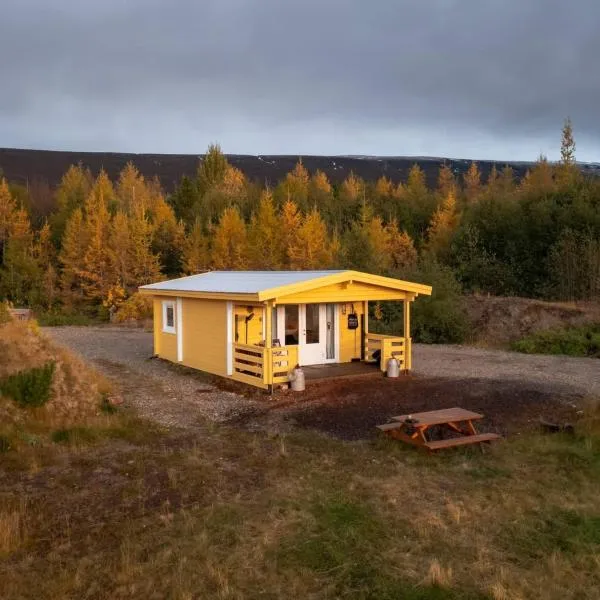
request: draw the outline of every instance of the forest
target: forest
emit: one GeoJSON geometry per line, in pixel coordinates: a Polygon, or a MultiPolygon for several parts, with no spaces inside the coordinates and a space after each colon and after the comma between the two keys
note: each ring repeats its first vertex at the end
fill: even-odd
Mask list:
{"type": "MultiPolygon", "coordinates": [[[[421,167],[414,165],[405,181],[395,183],[385,177],[367,182],[351,174],[340,185],[332,185],[323,172],[308,173],[300,158],[294,169],[272,187],[247,179],[241,171],[230,165],[218,145],[211,145],[198,166],[196,178],[183,177],[173,193],[166,195],[157,179],[145,180],[130,162],[115,182],[103,170],[95,177],[82,164],[70,167],[53,193],[54,205],[50,215],[42,217],[32,208],[27,189],[0,178],[0,297],[16,306],[31,306],[41,314],[108,319],[110,315],[134,316],[145,308],[135,289],[144,283],[215,269],[313,269],[348,268],[433,284],[434,296],[419,303],[415,316],[416,338],[425,341],[461,341],[466,327],[460,304],[461,294],[478,293],[571,301],[600,298],[600,178],[582,174],[575,161],[575,143],[569,119],[563,126],[560,161],[552,164],[542,156],[520,181],[509,167],[494,169],[484,181],[474,161],[465,175],[458,178],[447,165],[441,164],[436,186],[428,187],[421,167]]],[[[372,310],[384,329],[393,327],[397,317],[394,305],[376,306],[372,310]]]]}

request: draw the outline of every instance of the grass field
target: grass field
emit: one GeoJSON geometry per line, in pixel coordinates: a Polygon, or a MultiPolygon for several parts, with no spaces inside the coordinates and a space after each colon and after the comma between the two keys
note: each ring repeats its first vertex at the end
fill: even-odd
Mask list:
{"type": "Polygon", "coordinates": [[[577,437],[534,435],[511,439],[483,453],[473,450],[428,456],[385,439],[368,442],[345,442],[307,431],[284,437],[208,425],[202,435],[176,434],[158,430],[124,413],[116,413],[111,427],[79,429],[55,435],[54,442],[32,448],[18,460],[9,452],[0,455],[6,467],[0,476],[0,579],[3,583],[3,598],[372,598],[441,599],[596,598],[600,582],[600,445],[593,414],[577,437]]]}

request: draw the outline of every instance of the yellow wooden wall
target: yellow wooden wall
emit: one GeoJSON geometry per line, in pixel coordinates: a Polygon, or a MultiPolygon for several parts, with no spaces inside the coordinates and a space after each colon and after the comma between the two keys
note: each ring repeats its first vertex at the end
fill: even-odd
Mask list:
{"type": "Polygon", "coordinates": [[[188,298],[183,298],[183,360],[181,364],[211,373],[221,375],[226,375],[227,365],[227,317],[226,300],[208,300],[188,298]]]}
{"type": "Polygon", "coordinates": [[[361,324],[361,316],[364,311],[364,306],[363,302],[356,302],[343,304],[338,305],[339,341],[339,362],[349,362],[354,359],[361,359],[361,338],[363,331],[361,324]],[[348,315],[352,312],[358,315],[359,322],[359,328],[354,330],[348,329],[348,315]],[[346,309],[346,314],[342,314],[344,305],[346,309]],[[355,307],[353,312],[352,305],[355,307]]]}
{"type": "Polygon", "coordinates": [[[234,314],[233,337],[233,341],[242,344],[256,344],[263,340],[263,306],[253,306],[254,316],[248,323],[248,334],[246,339],[246,325],[245,320],[249,313],[247,305],[234,305],[234,314]],[[239,336],[237,341],[235,337],[235,319],[237,319],[239,336]]]}
{"type": "MultiPolygon", "coordinates": [[[[154,353],[160,357],[177,363],[177,338],[176,334],[162,332],[163,325],[162,320],[162,300],[169,300],[176,303],[176,299],[172,297],[159,297],[155,296],[153,299],[153,307],[154,317],[153,321],[154,337],[154,353]]],[[[175,314],[175,318],[177,323],[177,314],[175,314]]]]}

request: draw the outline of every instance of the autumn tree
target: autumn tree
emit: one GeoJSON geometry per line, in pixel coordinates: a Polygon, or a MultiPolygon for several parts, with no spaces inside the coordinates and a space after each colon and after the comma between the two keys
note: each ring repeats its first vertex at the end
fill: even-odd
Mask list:
{"type": "Polygon", "coordinates": [[[317,207],[330,227],[334,227],[341,224],[341,216],[340,203],[336,202],[334,197],[333,188],[327,176],[324,172],[317,170],[315,174],[310,178],[308,189],[308,202],[311,207],[317,207]]]}
{"type": "Polygon", "coordinates": [[[402,271],[414,267],[417,261],[417,252],[412,239],[406,231],[401,231],[398,226],[397,222],[393,219],[386,227],[387,238],[390,267],[393,271],[402,271]]]}
{"type": "Polygon", "coordinates": [[[215,230],[213,239],[212,256],[212,264],[216,269],[235,270],[242,270],[247,268],[248,264],[248,243],[246,226],[240,215],[239,210],[235,207],[230,207],[225,209],[215,230]]]}
{"type": "Polygon", "coordinates": [[[296,204],[292,200],[287,200],[283,205],[281,210],[279,219],[280,223],[280,228],[283,238],[283,244],[285,259],[285,266],[288,267],[292,264],[292,259],[290,255],[290,249],[297,246],[297,239],[302,222],[302,216],[296,204]]]}
{"type": "Polygon", "coordinates": [[[62,240],[59,256],[59,262],[61,269],[59,280],[63,301],[68,305],[74,305],[83,302],[82,274],[84,269],[84,256],[88,243],[89,233],[83,222],[83,212],[81,208],[76,208],[68,220],[62,240]]]}
{"type": "Polygon", "coordinates": [[[111,275],[111,262],[108,243],[110,219],[106,200],[104,194],[108,189],[101,180],[99,185],[94,187],[85,203],[85,226],[88,242],[83,255],[83,268],[81,272],[82,286],[85,296],[94,302],[99,303],[106,297],[108,289],[113,285],[115,279],[111,275]]]}
{"type": "Polygon", "coordinates": [[[319,213],[318,209],[313,208],[304,218],[295,238],[287,250],[290,261],[290,267],[294,270],[305,270],[327,268],[331,266],[333,259],[333,252],[328,238],[326,226],[319,213]]]}
{"type": "Polygon", "coordinates": [[[128,214],[132,213],[138,205],[143,207],[144,211],[150,207],[150,193],[143,176],[139,172],[132,162],[128,162],[120,173],[116,188],[116,194],[118,201],[119,208],[128,214]]]}
{"type": "Polygon", "coordinates": [[[464,185],[464,191],[465,197],[468,203],[472,203],[477,201],[482,193],[481,176],[478,166],[476,162],[472,162],[467,172],[463,177],[464,185]]]}
{"type": "Polygon", "coordinates": [[[187,275],[197,274],[205,271],[209,269],[211,261],[210,249],[208,236],[204,233],[202,225],[200,221],[196,221],[190,232],[185,238],[183,245],[182,261],[183,273],[187,275]]]}
{"type": "Polygon", "coordinates": [[[438,173],[437,188],[437,193],[440,198],[445,199],[451,192],[456,198],[457,194],[457,184],[455,176],[451,166],[447,164],[443,164],[440,168],[438,173]]]}
{"type": "Polygon", "coordinates": [[[156,280],[160,274],[160,267],[159,258],[152,250],[152,240],[153,228],[141,204],[134,204],[133,210],[129,218],[129,224],[131,244],[132,260],[132,273],[133,287],[128,292],[133,292],[137,286],[147,284],[156,280]]]}
{"type": "Polygon", "coordinates": [[[261,196],[258,209],[251,219],[248,236],[249,246],[249,260],[251,268],[270,270],[274,270],[282,268],[285,258],[284,233],[280,226],[279,219],[274,206],[272,194],[267,188],[261,196]]]}
{"type": "Polygon", "coordinates": [[[428,233],[428,238],[426,247],[429,252],[439,259],[446,259],[449,253],[452,237],[458,225],[459,217],[456,207],[456,200],[454,195],[451,191],[435,212],[432,218],[428,233]]]}

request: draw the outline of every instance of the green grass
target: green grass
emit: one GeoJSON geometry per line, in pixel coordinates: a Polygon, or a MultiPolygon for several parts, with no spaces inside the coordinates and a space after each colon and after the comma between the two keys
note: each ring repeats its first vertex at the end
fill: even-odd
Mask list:
{"type": "Polygon", "coordinates": [[[512,349],[521,352],[531,354],[550,354],[600,358],[600,323],[576,328],[546,330],[537,332],[512,344],[512,349]]]}
{"type": "Polygon", "coordinates": [[[51,397],[51,391],[52,381],[55,369],[55,361],[50,361],[41,367],[36,367],[20,371],[11,375],[4,377],[0,382],[0,393],[12,399],[22,408],[31,408],[43,406],[51,397]]]}

